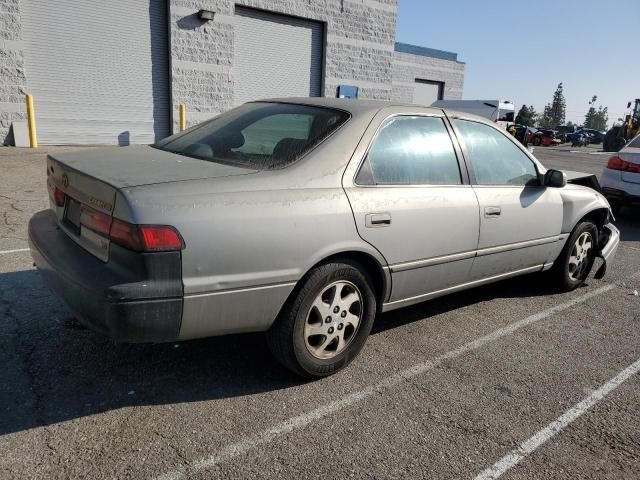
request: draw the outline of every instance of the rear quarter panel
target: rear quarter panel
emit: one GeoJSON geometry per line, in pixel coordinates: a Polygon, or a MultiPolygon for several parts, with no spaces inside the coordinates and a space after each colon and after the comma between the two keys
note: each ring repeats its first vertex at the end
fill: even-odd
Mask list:
{"type": "Polygon", "coordinates": [[[167,223],[176,227],[183,236],[186,246],[182,253],[183,277],[185,300],[181,338],[192,338],[218,334],[266,330],[273,321],[298,280],[315,264],[336,253],[348,251],[361,251],[375,255],[381,263],[385,261],[358,236],[349,204],[342,188],[316,188],[209,193],[192,184],[188,191],[164,189],[161,201],[151,192],[135,191],[128,200],[138,213],[136,221],[140,223],[167,223]]]}

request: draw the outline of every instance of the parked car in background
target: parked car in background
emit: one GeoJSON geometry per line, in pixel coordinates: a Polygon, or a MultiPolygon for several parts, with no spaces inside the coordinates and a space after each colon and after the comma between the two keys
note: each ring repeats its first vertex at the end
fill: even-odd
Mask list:
{"type": "Polygon", "coordinates": [[[554,130],[544,129],[540,129],[535,132],[532,138],[532,143],[536,146],[544,146],[559,145],[564,142],[562,142],[554,130]]]}
{"type": "Polygon", "coordinates": [[[523,125],[517,124],[513,124],[506,129],[511,133],[512,128],[514,131],[514,137],[518,139],[523,145],[527,146],[532,143],[534,135],[537,129],[523,125]]]}
{"type": "Polygon", "coordinates": [[[297,374],[312,378],[327,376],[347,366],[363,348],[377,314],[461,290],[523,274],[547,271],[560,290],[569,291],[583,284],[598,255],[606,262],[615,254],[620,232],[610,223],[609,204],[598,191],[568,181],[565,172],[545,169],[528,150],[493,122],[468,114],[385,102],[314,98],[253,101],[152,145],[48,154],[46,169],[50,208],[35,214],[29,223],[30,250],[46,284],[65,301],[80,321],[120,342],[165,342],[244,332],[267,332],[267,343],[277,359],[297,374]]]}
{"type": "Polygon", "coordinates": [[[572,147],[581,147],[586,146],[590,144],[590,139],[589,135],[585,133],[579,132],[580,133],[575,133],[571,135],[571,143],[572,147]]]}
{"type": "Polygon", "coordinates": [[[554,130],[560,134],[564,134],[565,135],[571,133],[573,133],[576,129],[576,127],[572,125],[571,126],[563,125],[559,125],[555,127],[554,126],[554,130]]]}
{"type": "Polygon", "coordinates": [[[602,191],[609,201],[615,214],[625,205],[640,205],[640,135],[638,135],[615,155],[610,158],[606,167],[603,172],[600,181],[602,191]]]}
{"type": "Polygon", "coordinates": [[[601,144],[603,141],[606,134],[606,132],[593,129],[583,129],[585,132],[589,134],[590,138],[590,142],[593,144],[601,144]]]}
{"type": "Polygon", "coordinates": [[[574,137],[581,135],[585,135],[589,138],[589,143],[594,144],[599,144],[603,142],[606,132],[602,132],[597,130],[581,128],[572,133],[567,134],[567,141],[568,141],[573,143],[574,137]]]}

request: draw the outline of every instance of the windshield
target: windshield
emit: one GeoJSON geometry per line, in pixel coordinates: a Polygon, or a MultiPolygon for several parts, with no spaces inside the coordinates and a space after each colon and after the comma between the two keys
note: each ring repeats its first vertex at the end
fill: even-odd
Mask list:
{"type": "Polygon", "coordinates": [[[277,103],[257,103],[248,103],[194,127],[166,138],[153,146],[159,149],[204,160],[254,169],[268,169],[281,168],[290,164],[301,157],[344,123],[349,117],[348,113],[332,109],[295,104],[277,103]]]}

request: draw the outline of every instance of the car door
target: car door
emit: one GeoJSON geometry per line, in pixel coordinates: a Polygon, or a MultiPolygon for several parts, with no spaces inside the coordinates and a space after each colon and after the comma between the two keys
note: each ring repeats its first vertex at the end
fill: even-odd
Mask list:
{"type": "Polygon", "coordinates": [[[369,128],[369,135],[373,137],[364,153],[364,158],[356,175],[344,181],[344,186],[353,210],[358,231],[361,237],[379,250],[388,262],[392,279],[392,286],[389,302],[399,302],[411,298],[415,300],[428,293],[441,290],[462,283],[468,278],[478,240],[479,216],[478,203],[468,180],[459,149],[452,141],[450,127],[444,117],[408,114],[377,117],[369,128]]]}
{"type": "Polygon", "coordinates": [[[537,165],[514,140],[495,127],[471,119],[453,118],[452,123],[461,142],[474,191],[478,199],[480,210],[480,230],[477,255],[471,271],[471,280],[479,279],[528,269],[535,270],[554,261],[553,255],[557,254],[559,242],[567,237],[561,234],[563,212],[563,203],[559,189],[541,186],[537,165]]]}

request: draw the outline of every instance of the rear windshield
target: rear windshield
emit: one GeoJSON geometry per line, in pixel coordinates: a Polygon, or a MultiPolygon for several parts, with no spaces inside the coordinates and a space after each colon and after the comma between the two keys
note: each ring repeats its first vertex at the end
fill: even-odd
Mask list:
{"type": "Polygon", "coordinates": [[[637,136],[626,146],[633,148],[640,148],[640,135],[638,136],[637,136]]]}
{"type": "Polygon", "coordinates": [[[349,117],[348,113],[332,109],[295,104],[275,103],[248,103],[194,127],[169,137],[157,143],[155,148],[204,160],[260,170],[280,168],[287,166],[301,157],[344,123],[349,117]]]}

